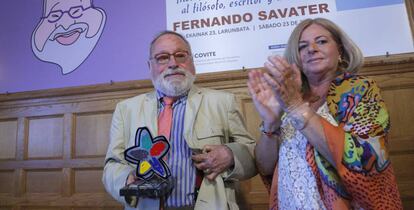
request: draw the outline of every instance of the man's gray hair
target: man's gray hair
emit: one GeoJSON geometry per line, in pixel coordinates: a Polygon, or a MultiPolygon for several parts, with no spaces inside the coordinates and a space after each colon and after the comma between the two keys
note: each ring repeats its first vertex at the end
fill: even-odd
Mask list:
{"type": "Polygon", "coordinates": [[[184,41],[188,47],[190,55],[191,53],[191,48],[190,44],[186,38],[182,35],[176,32],[168,30],[164,30],[166,31],[162,31],[156,35],[153,39],[150,44],[150,47],[149,56],[151,60],[151,56],[153,48],[154,43],[162,36],[170,34],[170,35],[174,35],[178,37],[184,41]]]}

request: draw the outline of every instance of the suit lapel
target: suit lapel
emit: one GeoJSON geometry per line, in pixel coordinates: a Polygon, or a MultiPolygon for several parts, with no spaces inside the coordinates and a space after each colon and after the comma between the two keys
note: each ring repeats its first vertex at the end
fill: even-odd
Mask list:
{"type": "Polygon", "coordinates": [[[195,146],[192,141],[195,122],[196,117],[198,113],[200,106],[203,97],[201,89],[200,89],[195,86],[192,87],[188,95],[185,113],[184,126],[184,135],[187,142],[190,148],[194,148],[195,146]]]}
{"type": "Polygon", "coordinates": [[[153,91],[151,92],[146,94],[146,97],[145,97],[143,109],[144,109],[143,113],[144,121],[144,125],[147,126],[150,131],[152,136],[157,136],[158,132],[157,121],[157,115],[158,105],[157,100],[156,93],[157,92],[153,91]]]}

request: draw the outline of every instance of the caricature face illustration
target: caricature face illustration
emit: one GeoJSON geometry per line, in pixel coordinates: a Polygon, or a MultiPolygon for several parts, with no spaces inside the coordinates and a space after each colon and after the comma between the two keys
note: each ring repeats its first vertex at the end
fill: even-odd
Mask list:
{"type": "Polygon", "coordinates": [[[46,62],[54,63],[60,66],[63,74],[68,74],[77,68],[88,56],[91,53],[100,37],[103,30],[106,18],[106,14],[102,9],[94,7],[91,0],[44,0],[43,11],[43,16],[32,34],[32,49],[37,58],[46,62]]]}

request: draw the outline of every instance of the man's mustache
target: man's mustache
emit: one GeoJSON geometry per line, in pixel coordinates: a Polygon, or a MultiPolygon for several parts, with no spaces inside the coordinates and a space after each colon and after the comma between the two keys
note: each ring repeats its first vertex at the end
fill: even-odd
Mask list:
{"type": "Polygon", "coordinates": [[[160,75],[164,78],[169,76],[170,75],[177,74],[181,74],[187,76],[188,76],[188,73],[190,73],[186,70],[181,68],[177,68],[173,69],[172,68],[168,68],[166,71],[162,72],[162,75],[160,75]]]}

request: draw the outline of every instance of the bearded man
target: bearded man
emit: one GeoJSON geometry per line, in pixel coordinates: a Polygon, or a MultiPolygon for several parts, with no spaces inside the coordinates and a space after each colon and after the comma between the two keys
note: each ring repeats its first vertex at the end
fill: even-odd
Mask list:
{"type": "Polygon", "coordinates": [[[171,31],[164,31],[156,36],[150,44],[150,57],[148,63],[151,73],[151,77],[155,90],[123,101],[118,104],[113,116],[110,137],[110,142],[106,158],[103,176],[103,182],[107,191],[116,199],[124,204],[127,209],[144,209],[143,205],[144,199],[140,199],[135,203],[127,203],[124,198],[119,196],[119,190],[137,180],[134,166],[130,165],[125,161],[124,150],[129,147],[134,146],[136,129],[140,127],[147,127],[152,134],[160,134],[160,127],[159,116],[168,106],[172,106],[172,120],[170,130],[165,136],[171,145],[166,161],[171,171],[171,176],[174,181],[174,190],[163,203],[155,199],[151,201],[154,206],[159,206],[163,209],[239,209],[236,199],[236,191],[239,180],[243,180],[253,177],[256,173],[253,151],[255,142],[247,131],[245,125],[233,94],[221,91],[202,88],[193,85],[195,78],[195,68],[189,43],[182,35],[171,31]],[[168,105],[168,101],[172,101],[172,105],[168,105]]]}

